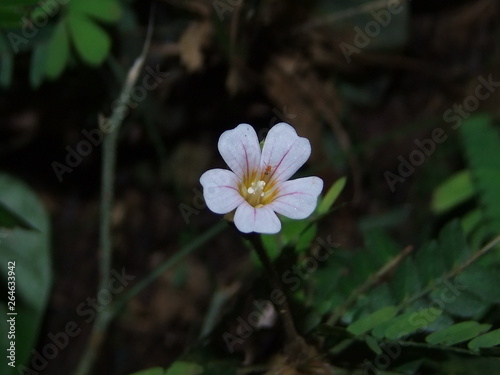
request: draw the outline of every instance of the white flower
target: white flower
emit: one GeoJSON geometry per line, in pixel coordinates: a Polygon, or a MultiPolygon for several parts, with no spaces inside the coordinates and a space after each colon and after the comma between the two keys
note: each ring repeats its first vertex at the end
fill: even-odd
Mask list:
{"type": "Polygon", "coordinates": [[[234,216],[234,223],[240,232],[276,233],[280,231],[281,225],[276,213],[295,219],[304,219],[313,212],[317,204],[317,199],[323,188],[323,181],[317,177],[308,177],[287,181],[309,158],[311,151],[310,142],[305,138],[299,137],[293,127],[285,123],[280,123],[271,128],[264,143],[262,151],[255,130],[249,124],[240,124],[235,129],[226,131],[221,135],[218,145],[219,152],[231,170],[213,169],[204,173],[200,179],[206,204],[211,211],[220,214],[226,214],[236,209],[234,216]]]}

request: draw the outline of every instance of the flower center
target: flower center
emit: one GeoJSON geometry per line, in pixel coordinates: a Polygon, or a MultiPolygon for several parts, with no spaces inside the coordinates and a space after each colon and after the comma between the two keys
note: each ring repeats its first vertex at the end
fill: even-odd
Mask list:
{"type": "Polygon", "coordinates": [[[271,202],[277,194],[276,184],[271,180],[270,167],[267,166],[265,170],[260,173],[256,172],[253,173],[249,176],[245,176],[244,180],[240,186],[240,192],[244,199],[253,207],[261,207],[271,202]]]}

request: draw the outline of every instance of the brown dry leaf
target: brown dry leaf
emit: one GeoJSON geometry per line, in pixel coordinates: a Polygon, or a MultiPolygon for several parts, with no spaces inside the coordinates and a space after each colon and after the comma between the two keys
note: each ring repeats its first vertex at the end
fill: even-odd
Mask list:
{"type": "Polygon", "coordinates": [[[201,21],[193,21],[187,28],[179,41],[179,47],[180,57],[182,62],[190,73],[198,71],[203,67],[203,49],[206,48],[210,41],[213,33],[213,28],[211,23],[206,20],[201,21]]]}

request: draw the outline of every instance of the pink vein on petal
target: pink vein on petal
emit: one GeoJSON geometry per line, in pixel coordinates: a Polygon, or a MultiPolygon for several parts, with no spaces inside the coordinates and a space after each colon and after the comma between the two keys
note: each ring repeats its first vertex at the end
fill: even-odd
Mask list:
{"type": "MultiPolygon", "coordinates": [[[[279,162],[274,169],[273,173],[271,175],[270,179],[272,179],[272,178],[285,158],[291,150],[296,143],[298,141],[296,140],[289,148],[283,156],[279,162]]],[[[290,168],[290,165],[288,168],[282,171],[281,171],[280,175],[275,178],[276,179],[278,179],[284,172],[290,168]]],[[[274,149],[274,145],[272,151],[270,154],[270,160],[274,149]]]]}

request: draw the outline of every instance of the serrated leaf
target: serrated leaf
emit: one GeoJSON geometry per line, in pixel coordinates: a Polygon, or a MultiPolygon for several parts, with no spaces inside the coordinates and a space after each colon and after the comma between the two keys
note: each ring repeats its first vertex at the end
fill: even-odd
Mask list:
{"type": "Polygon", "coordinates": [[[367,332],[371,330],[377,326],[390,320],[396,316],[398,309],[396,306],[387,306],[385,307],[366,316],[365,316],[351,324],[347,327],[347,331],[355,335],[360,335],[367,332]]]}
{"type": "Polygon", "coordinates": [[[68,5],[69,11],[84,14],[105,22],[114,22],[119,20],[122,14],[122,9],[119,1],[115,0],[72,0],[68,5]]]}
{"type": "Polygon", "coordinates": [[[453,325],[440,331],[432,333],[426,337],[426,341],[430,344],[436,345],[439,344],[443,345],[450,346],[469,340],[487,331],[491,328],[491,324],[480,324],[475,321],[465,321],[453,325]]]}
{"type": "Polygon", "coordinates": [[[344,188],[347,180],[346,177],[342,177],[333,184],[330,188],[327,193],[321,201],[318,206],[317,212],[321,215],[327,213],[330,209],[344,188]]]}
{"type": "Polygon", "coordinates": [[[49,78],[54,79],[60,76],[66,66],[70,56],[68,31],[64,19],[55,27],[54,33],[49,43],[47,50],[47,58],[45,64],[45,73],[49,78]]]}
{"type": "Polygon", "coordinates": [[[86,16],[82,14],[72,12],[67,18],[68,25],[73,42],[80,57],[88,64],[96,66],[100,65],[108,55],[111,47],[111,40],[107,32],[86,16]]]}
{"type": "Polygon", "coordinates": [[[476,192],[475,188],[473,184],[471,174],[469,170],[464,170],[454,174],[438,186],[434,191],[431,206],[432,210],[436,213],[442,213],[459,205],[474,196],[476,192]]]}
{"type": "Polygon", "coordinates": [[[472,351],[477,351],[481,348],[486,348],[494,346],[500,345],[500,329],[496,329],[496,330],[486,333],[470,341],[468,344],[469,349],[474,350],[472,351]]]}

